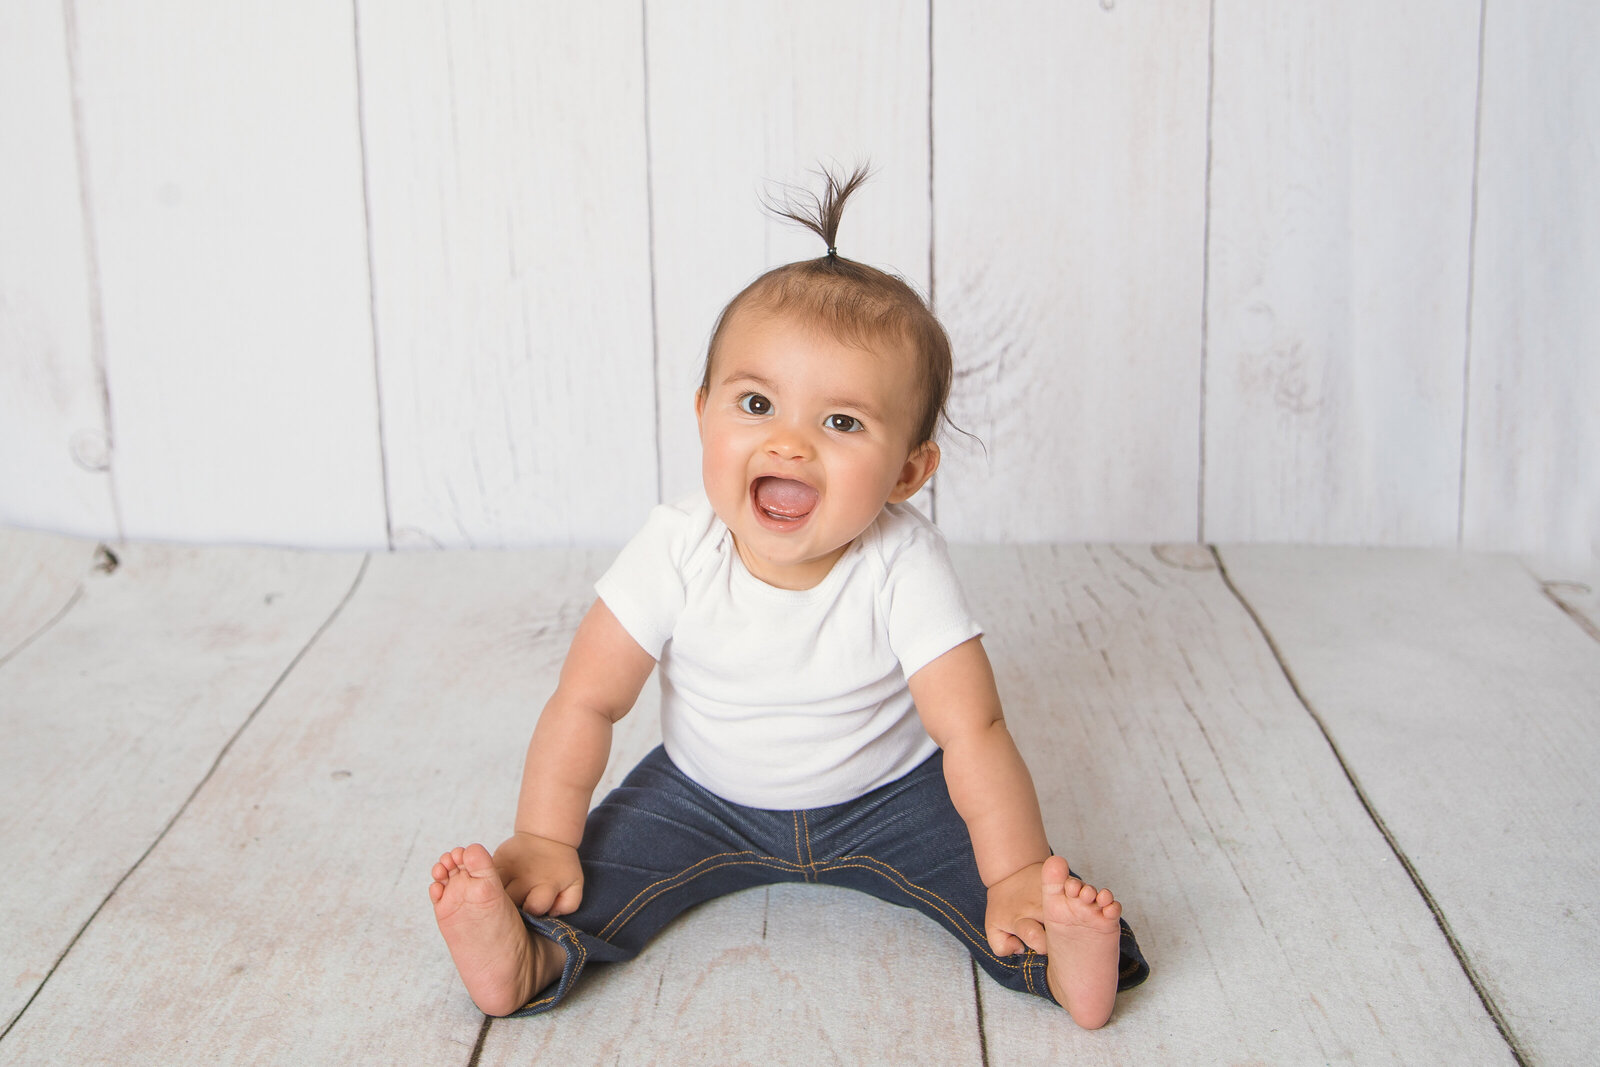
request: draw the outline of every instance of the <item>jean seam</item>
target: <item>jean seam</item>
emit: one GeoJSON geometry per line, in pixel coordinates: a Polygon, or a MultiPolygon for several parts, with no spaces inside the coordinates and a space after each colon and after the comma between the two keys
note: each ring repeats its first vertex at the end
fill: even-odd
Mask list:
{"type": "Polygon", "coordinates": [[[779,870],[804,870],[804,866],[773,856],[764,856],[749,852],[719,854],[705,858],[667,878],[661,879],[642,889],[612,917],[596,936],[604,941],[615,935],[645,907],[663,894],[682,887],[704,875],[730,866],[757,865],[779,870]],[[757,856],[751,859],[730,859],[726,862],[716,864],[685,878],[692,871],[714,860],[739,856],[757,856]]]}
{"type": "Polygon", "coordinates": [[[562,935],[555,939],[558,943],[567,942],[577,953],[577,958],[570,976],[565,974],[559,976],[555,984],[555,991],[548,996],[529,1002],[520,1011],[529,1011],[558,1000],[562,996],[564,988],[570,988],[581,974],[586,962],[587,952],[575,928],[558,919],[547,917],[545,918],[561,929],[562,935]]]}
{"type": "Polygon", "coordinates": [[[888,878],[880,867],[892,872],[909,895],[917,896],[951,921],[956,933],[967,940],[971,945],[998,965],[1010,969],[1016,969],[1020,966],[994,954],[981,932],[958,908],[938,894],[914,882],[893,865],[865,854],[848,856],[823,864],[821,870],[826,871],[845,869],[864,869],[888,878]],[[868,863],[850,862],[857,860],[871,861],[868,863]],[[944,907],[936,907],[932,901],[936,901],[944,907]]]}
{"type": "Polygon", "coordinates": [[[800,810],[793,810],[792,814],[794,830],[794,844],[797,865],[802,869],[805,881],[809,883],[815,881],[814,871],[807,869],[806,857],[801,848],[801,814],[800,810]]]}
{"type": "Polygon", "coordinates": [[[805,835],[805,855],[807,866],[815,871],[817,867],[813,854],[809,829],[809,820],[806,812],[801,810],[800,815],[805,835]]]}

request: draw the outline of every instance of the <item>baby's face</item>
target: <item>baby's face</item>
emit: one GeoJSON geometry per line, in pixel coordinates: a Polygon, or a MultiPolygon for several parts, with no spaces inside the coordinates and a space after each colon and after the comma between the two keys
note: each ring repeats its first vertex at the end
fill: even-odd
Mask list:
{"type": "Polygon", "coordinates": [[[912,353],[900,347],[868,351],[839,342],[826,330],[789,317],[746,308],[725,326],[711,368],[708,388],[697,395],[696,408],[703,450],[703,480],[712,507],[731,530],[740,556],[752,574],[771,585],[793,589],[810,588],[822,580],[849,544],[871,524],[886,503],[909,499],[938,465],[937,446],[912,443],[920,399],[912,353]]]}

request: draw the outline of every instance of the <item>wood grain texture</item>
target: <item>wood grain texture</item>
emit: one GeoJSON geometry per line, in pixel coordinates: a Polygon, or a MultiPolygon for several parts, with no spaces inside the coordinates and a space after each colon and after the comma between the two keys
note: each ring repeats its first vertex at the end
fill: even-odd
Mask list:
{"type": "Polygon", "coordinates": [[[94,563],[96,550],[94,543],[29,531],[0,529],[0,667],[16,655],[20,649],[40,637],[75,601],[94,563]]]}
{"type": "Polygon", "coordinates": [[[433,553],[375,557],[349,603],[264,707],[172,831],[112,899],[6,1042],[6,1053],[26,1062],[414,1062],[420,1057],[466,1063],[482,1020],[456,978],[425,895],[431,865],[446,847],[478,838],[495,844],[510,831],[525,744],[603,560],[580,554],[433,553]]]}
{"type": "MultiPolygon", "coordinates": [[[[0,1026],[9,1025],[77,934],[201,782],[215,758],[345,594],[360,562],[357,557],[232,550],[201,550],[126,545],[115,573],[81,572],[83,597],[63,619],[8,661],[0,674],[0,735],[5,738],[6,772],[0,784],[0,841],[31,870],[49,875],[8,878],[0,889],[0,1026]]],[[[98,1014],[87,1007],[75,1018],[91,1029],[98,1014]]],[[[30,1062],[8,1037],[4,1055],[30,1062]]],[[[158,873],[168,891],[188,880],[158,873]]],[[[127,966],[106,973],[107,981],[125,982],[127,966]]],[[[218,877],[235,878],[233,868],[216,867],[218,877]]]]}
{"type": "Polygon", "coordinates": [[[1529,1063],[1576,1063],[1589,1058],[1594,1040],[1593,1006],[1600,998],[1600,974],[1592,964],[1600,950],[1600,856],[1594,829],[1594,768],[1600,761],[1600,645],[1564,616],[1517,561],[1506,557],[1373,550],[1315,553],[1294,549],[1230,548],[1223,555],[1234,582],[1259,614],[1310,704],[1322,718],[1348,766],[1427,887],[1529,1063]]]}
{"type": "Polygon", "coordinates": [[[1216,4],[1207,353],[1204,540],[1451,545],[1457,534],[1477,75],[1478,5],[1441,0],[1397,7],[1372,0],[1340,5],[1287,5],[1248,0],[1221,0],[1216,4]]]}
{"type": "Polygon", "coordinates": [[[367,170],[371,204],[374,289],[393,541],[400,548],[622,542],[657,500],[642,8],[636,0],[567,5],[506,2],[466,5],[419,0],[359,4],[367,170]]]}
{"type": "Polygon", "coordinates": [[[135,6],[91,0],[75,4],[82,118],[100,277],[117,485],[128,537],[368,546],[383,543],[384,522],[365,243],[351,9],[304,0],[209,7],[171,0],[135,6]]]}
{"type": "Polygon", "coordinates": [[[878,175],[852,198],[839,235],[840,254],[895,271],[925,293],[928,285],[928,5],[904,0],[866,5],[840,0],[781,7],[719,0],[696,4],[646,2],[657,347],[662,496],[669,502],[699,489],[700,451],[693,415],[693,396],[700,383],[707,343],[717,315],[738,291],[768,268],[825,252],[815,235],[764,215],[759,196],[784,181],[818,187],[812,170],[822,163],[847,167],[870,160],[878,175]]]}
{"type": "Polygon", "coordinates": [[[978,1064],[982,1058],[969,956],[931,919],[858,893],[833,887],[784,885],[751,890],[707,903],[679,918],[633,961],[589,971],[569,1001],[549,1016],[493,1022],[480,1064],[547,1062],[646,1064],[978,1064]]]}
{"type": "Polygon", "coordinates": [[[940,477],[940,524],[960,540],[1194,539],[1198,527],[1200,355],[1204,236],[1208,4],[1151,5],[1010,0],[995,5],[938,5],[933,25],[934,197],[938,312],[952,337],[958,371],[951,411],[956,422],[985,441],[987,453],[952,437],[940,477]]]}
{"type": "Polygon", "coordinates": [[[1539,578],[1545,594],[1568,614],[1577,625],[1596,640],[1600,642],[1600,561],[1578,566],[1563,557],[1547,558],[1536,557],[1524,561],[1530,572],[1539,578]]]}
{"type": "Polygon", "coordinates": [[[0,144],[7,146],[8,164],[0,168],[0,522],[89,535],[112,536],[117,533],[109,476],[109,445],[103,399],[103,381],[94,350],[92,282],[74,129],[68,31],[63,5],[52,0],[18,0],[0,7],[0,144]]]}
{"type": "Polygon", "coordinates": [[[1595,298],[1600,270],[1600,203],[1593,191],[1600,164],[1600,72],[1592,58],[1600,38],[1600,9],[1582,0],[1543,0],[1519,5],[1488,3],[1484,47],[1475,267],[1462,540],[1466,547],[1552,554],[1574,561],[1600,562],[1600,304],[1595,298]]]}
{"type": "Polygon", "coordinates": [[[1152,966],[1149,982],[1122,997],[1107,1031],[1080,1032],[1059,1011],[981,983],[989,1063],[1078,1062],[1111,1063],[1508,1062],[1510,1057],[1426,907],[1363,809],[1315,724],[1300,705],[1253,621],[1224,584],[1205,549],[1073,548],[963,549],[955,557],[986,633],[1010,726],[1034,773],[1053,846],[1085,877],[1115,890],[1152,966]]]}

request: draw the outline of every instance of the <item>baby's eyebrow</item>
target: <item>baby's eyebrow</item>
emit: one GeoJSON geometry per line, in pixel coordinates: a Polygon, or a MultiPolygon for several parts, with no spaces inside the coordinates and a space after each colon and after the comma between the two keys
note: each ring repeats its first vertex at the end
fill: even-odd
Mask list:
{"type": "Polygon", "coordinates": [[[749,386],[770,392],[775,391],[776,387],[773,382],[753,372],[735,370],[722,377],[720,384],[724,386],[749,386]]]}
{"type": "Polygon", "coordinates": [[[829,408],[842,408],[851,410],[861,413],[870,421],[880,421],[880,412],[875,406],[858,398],[843,396],[834,396],[823,399],[823,406],[829,408]]]}

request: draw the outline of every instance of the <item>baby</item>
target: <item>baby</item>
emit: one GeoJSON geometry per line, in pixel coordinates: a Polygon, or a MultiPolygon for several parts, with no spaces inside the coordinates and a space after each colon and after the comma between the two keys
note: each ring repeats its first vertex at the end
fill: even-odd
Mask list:
{"type": "Polygon", "coordinates": [[[704,495],[655,511],[596,586],[598,598],[581,623],[527,752],[514,832],[492,855],[479,843],[441,855],[430,890],[439,927],[471,998],[488,1015],[532,1014],[557,1005],[590,962],[629,959],[682,910],[727,892],[779,882],[813,882],[854,888],[923,912],[954,934],[988,973],[1007,987],[1056,1001],[1087,1029],[1107,1022],[1118,990],[1139,983],[1149,972],[1111,891],[1081,882],[1049,848],[1030,775],[1005,725],[991,668],[937,530],[907,502],[935,472],[952,368],[948,337],[918,296],[897,277],[838,256],[833,243],[844,202],[866,175],[858,169],[806,208],[779,209],[825,239],[827,255],[770,270],[730,301],[714,329],[695,406],[703,452],[704,495]],[[613,724],[628,712],[659,664],[663,740],[591,814],[588,804],[607,763],[613,724]]]}

